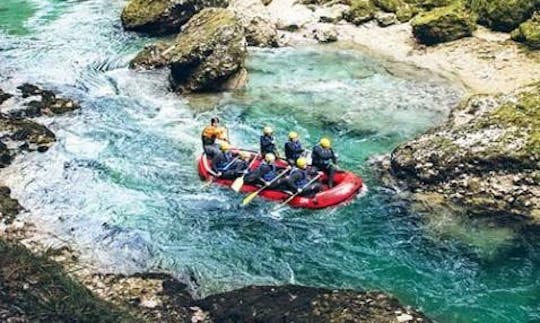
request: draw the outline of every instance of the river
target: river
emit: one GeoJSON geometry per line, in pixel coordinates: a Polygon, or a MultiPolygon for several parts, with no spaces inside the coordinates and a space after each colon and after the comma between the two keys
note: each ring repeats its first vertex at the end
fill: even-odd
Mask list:
{"type": "Polygon", "coordinates": [[[36,82],[81,102],[83,109],[68,116],[38,119],[56,133],[59,141],[46,153],[19,157],[10,168],[1,171],[2,181],[12,187],[15,196],[30,212],[25,216],[42,230],[70,243],[86,261],[112,272],[163,270],[194,281],[195,292],[202,296],[251,284],[280,284],[289,283],[340,288],[379,289],[396,295],[401,301],[417,307],[439,322],[524,322],[540,320],[540,246],[537,232],[517,235],[509,229],[491,228],[433,213],[428,221],[407,209],[374,175],[368,159],[391,151],[397,145],[444,121],[451,108],[465,95],[462,88],[427,71],[384,61],[343,45],[251,50],[248,62],[250,81],[246,90],[231,93],[182,97],[168,91],[166,71],[131,71],[127,67],[130,58],[151,39],[121,30],[119,16],[123,1],[3,0],[0,6],[0,85],[9,92],[24,81],[36,82]],[[342,167],[363,175],[369,190],[348,206],[323,211],[284,210],[276,214],[269,211],[273,205],[260,199],[243,209],[238,206],[243,196],[217,187],[203,188],[195,169],[195,159],[200,153],[200,129],[216,114],[229,129],[234,145],[255,148],[262,126],[272,124],[281,143],[292,129],[311,147],[322,135],[331,137],[342,167]]]}

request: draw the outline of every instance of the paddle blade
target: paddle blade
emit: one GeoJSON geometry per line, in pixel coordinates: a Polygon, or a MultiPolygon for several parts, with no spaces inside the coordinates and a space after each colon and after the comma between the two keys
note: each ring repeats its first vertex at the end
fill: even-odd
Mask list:
{"type": "Polygon", "coordinates": [[[250,203],[258,194],[258,192],[254,192],[250,194],[242,201],[242,206],[244,206],[250,203]]]}
{"type": "Polygon", "coordinates": [[[231,187],[235,192],[239,192],[242,187],[244,183],[244,179],[242,175],[241,177],[236,178],[234,182],[232,183],[231,187]]]}

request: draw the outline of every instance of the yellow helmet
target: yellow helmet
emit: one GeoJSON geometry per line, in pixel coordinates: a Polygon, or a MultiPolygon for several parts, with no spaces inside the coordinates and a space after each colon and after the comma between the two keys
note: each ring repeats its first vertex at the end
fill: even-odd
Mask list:
{"type": "Polygon", "coordinates": [[[331,146],[331,141],[327,138],[322,138],[320,141],[320,145],[324,148],[330,148],[331,146]]]}
{"type": "Polygon", "coordinates": [[[263,129],[263,133],[267,135],[269,135],[273,133],[273,129],[269,126],[265,126],[263,129]]]}
{"type": "Polygon", "coordinates": [[[294,139],[298,138],[298,133],[293,131],[290,131],[288,135],[289,139],[294,139]]]}
{"type": "Polygon", "coordinates": [[[228,151],[230,149],[230,145],[226,142],[222,142],[219,147],[221,151],[228,151]]]}
{"type": "Polygon", "coordinates": [[[307,166],[307,159],[305,158],[301,157],[297,159],[296,163],[297,167],[301,168],[302,169],[306,168],[307,166]]]}
{"type": "Polygon", "coordinates": [[[275,155],[272,153],[267,153],[265,156],[265,161],[270,163],[275,161],[275,155]]]}

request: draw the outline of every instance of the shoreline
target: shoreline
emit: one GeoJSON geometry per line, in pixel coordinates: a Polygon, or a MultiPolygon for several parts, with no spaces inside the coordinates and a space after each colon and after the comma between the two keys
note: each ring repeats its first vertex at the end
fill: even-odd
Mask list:
{"type": "Polygon", "coordinates": [[[273,0],[267,7],[273,22],[279,26],[284,20],[300,24],[297,31],[278,30],[281,39],[285,39],[285,45],[296,47],[308,43],[316,43],[313,34],[318,30],[335,29],[338,41],[331,46],[350,43],[369,54],[399,63],[411,64],[419,68],[426,69],[440,75],[463,84],[469,95],[505,93],[540,80],[540,52],[527,50],[524,46],[510,40],[510,33],[491,31],[479,25],[473,36],[432,46],[420,45],[414,39],[410,22],[399,23],[385,27],[379,27],[374,20],[357,26],[342,20],[332,23],[321,23],[317,12],[324,6],[317,6],[313,12],[308,6],[298,4],[293,0],[273,0]],[[298,12],[291,16],[292,11],[298,12]]]}

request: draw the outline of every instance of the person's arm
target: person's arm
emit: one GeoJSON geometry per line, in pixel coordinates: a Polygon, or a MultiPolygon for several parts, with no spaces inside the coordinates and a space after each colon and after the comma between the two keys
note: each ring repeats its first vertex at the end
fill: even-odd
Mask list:
{"type": "Polygon", "coordinates": [[[332,157],[332,160],[334,164],[337,164],[337,158],[332,148],[330,148],[331,153],[332,157]]]}
{"type": "Polygon", "coordinates": [[[286,159],[292,159],[292,154],[290,146],[290,143],[288,142],[286,142],[284,146],[285,155],[286,159]]]}

